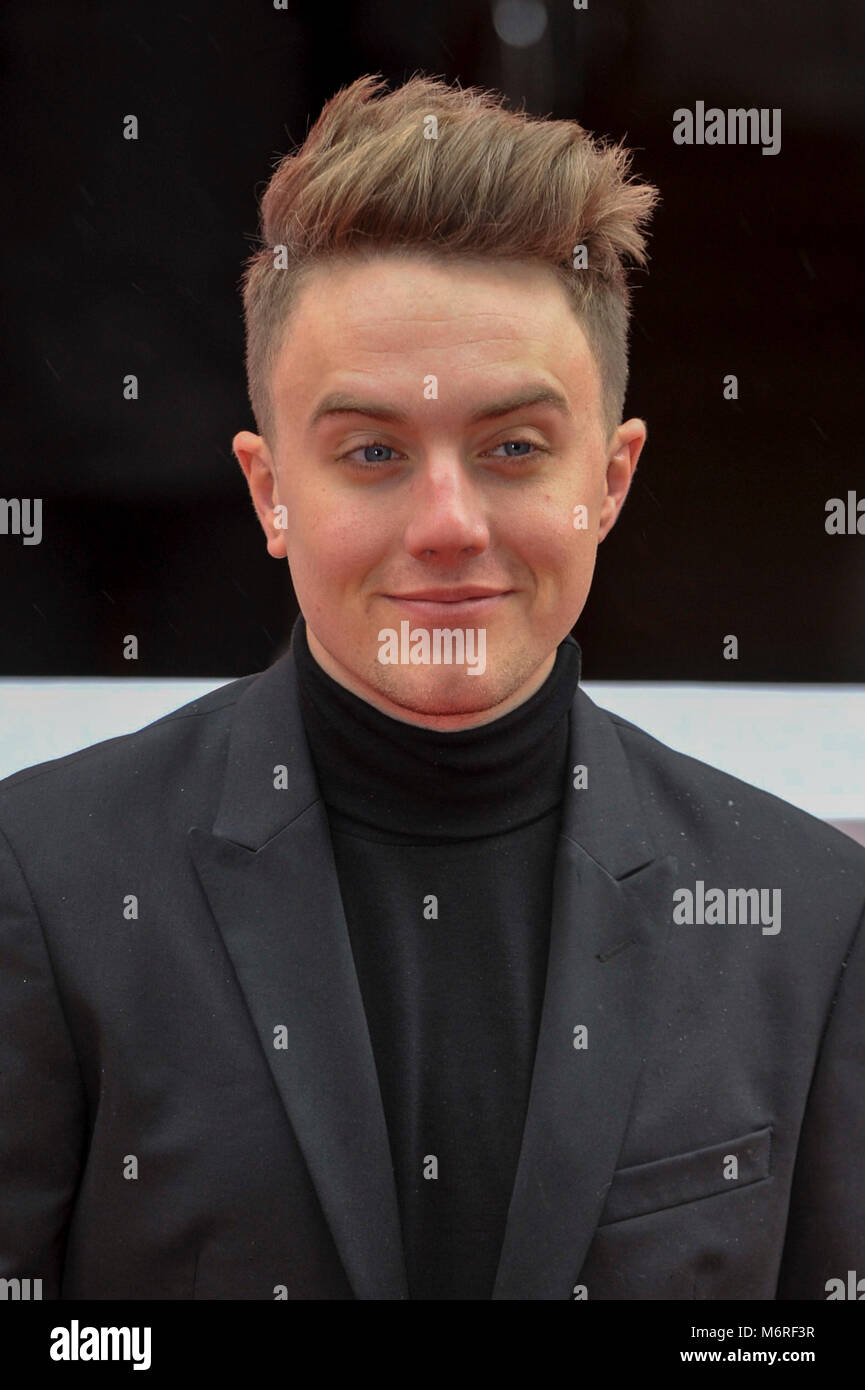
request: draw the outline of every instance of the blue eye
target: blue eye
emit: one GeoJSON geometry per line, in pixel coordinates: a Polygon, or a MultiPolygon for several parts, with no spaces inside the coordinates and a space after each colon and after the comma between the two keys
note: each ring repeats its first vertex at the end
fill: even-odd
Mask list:
{"type": "Polygon", "coordinates": [[[392,447],[381,444],[374,443],[358,447],[363,448],[365,454],[371,451],[378,451],[379,455],[377,458],[366,458],[362,461],[369,463],[380,462],[388,462],[392,460],[381,458],[381,452],[394,453],[392,447]]]}
{"type": "Polygon", "coordinates": [[[361,470],[374,471],[380,465],[390,463],[394,461],[391,457],[382,457],[382,451],[387,454],[392,455],[396,452],[393,447],[374,441],[367,444],[357,446],[346,454],[342,456],[342,460],[349,463],[354,467],[361,470]],[[373,451],[379,456],[371,458],[366,457],[362,460],[353,459],[352,455],[362,450],[366,456],[373,451]]]}
{"type": "MultiPolygon", "coordinates": [[[[389,464],[395,461],[393,456],[398,453],[393,446],[389,446],[377,441],[372,441],[363,445],[359,445],[341,457],[341,460],[350,464],[358,470],[372,472],[383,465],[389,464]],[[365,456],[363,459],[354,459],[352,455],[362,450],[365,456]]],[[[493,453],[498,449],[510,449],[514,447],[525,452],[507,452],[503,457],[510,460],[518,461],[531,458],[533,454],[548,452],[544,447],[530,440],[519,438],[505,441],[493,447],[488,453],[493,453]]]]}
{"type": "MultiPolygon", "coordinates": [[[[532,441],[515,439],[506,441],[494,448],[507,448],[512,445],[525,448],[531,451],[538,447],[532,441]]],[[[505,455],[511,458],[519,458],[528,457],[528,454],[512,454],[505,455]]]]}

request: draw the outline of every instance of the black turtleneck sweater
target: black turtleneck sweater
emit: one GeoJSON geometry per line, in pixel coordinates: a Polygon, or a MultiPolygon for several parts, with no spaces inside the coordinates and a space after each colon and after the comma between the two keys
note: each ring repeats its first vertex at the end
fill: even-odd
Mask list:
{"type": "Polygon", "coordinates": [[[291,635],[304,726],[329,820],[340,889],[379,1079],[395,1175],[411,1299],[485,1300],[491,1298],[521,1143],[545,986],[557,834],[567,771],[569,713],[580,675],[580,648],[570,636],[559,646],[553,671],[525,703],[486,725],[447,733],[412,725],[385,714],[332,679],[311,655],[301,614],[291,635]]]}

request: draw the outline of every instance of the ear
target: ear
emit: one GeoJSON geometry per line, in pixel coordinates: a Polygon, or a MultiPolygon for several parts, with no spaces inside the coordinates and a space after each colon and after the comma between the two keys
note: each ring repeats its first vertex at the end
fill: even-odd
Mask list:
{"type": "Polygon", "coordinates": [[[599,543],[608,534],[617,519],[629,490],[639,457],[647,437],[646,422],[634,416],[619,426],[614,433],[608,446],[605,484],[606,490],[601,509],[598,536],[599,543]]]}
{"type": "Polygon", "coordinates": [[[254,508],[266,537],[268,553],[275,558],[286,558],[286,521],[284,511],[280,504],[277,472],[268,447],[262,436],[244,430],[237,433],[232,440],[232,449],[245,476],[254,508]]]}

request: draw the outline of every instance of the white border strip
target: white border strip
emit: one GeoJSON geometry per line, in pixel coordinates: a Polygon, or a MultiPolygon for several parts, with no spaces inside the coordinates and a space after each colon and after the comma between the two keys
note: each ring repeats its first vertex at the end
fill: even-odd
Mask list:
{"type": "MultiPolygon", "coordinates": [[[[582,686],[595,703],[622,716],[670,746],[765,789],[824,820],[865,819],[865,687],[846,685],[772,685],[585,682],[582,686]]],[[[195,680],[85,679],[76,678],[0,679],[0,776],[137,729],[233,679],[213,677],[195,680]]]]}

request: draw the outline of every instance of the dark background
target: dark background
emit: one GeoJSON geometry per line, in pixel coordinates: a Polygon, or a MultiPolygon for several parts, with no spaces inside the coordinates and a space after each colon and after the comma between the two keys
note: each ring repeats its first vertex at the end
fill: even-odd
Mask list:
{"type": "MultiPolygon", "coordinates": [[[[862,370],[865,7],[859,1],[657,0],[653,3],[548,0],[545,33],[528,48],[502,42],[489,0],[382,1],[344,6],[292,0],[280,11],[269,0],[131,4],[21,0],[7,9],[2,28],[6,328],[1,496],[43,497],[43,543],[0,535],[0,675],[129,675],[122,635],[140,636],[136,676],[235,676],[262,669],[283,649],[296,610],[287,565],[270,559],[229,442],[237,429],[255,428],[245,392],[239,275],[257,230],[257,201],[277,158],[302,139],[327,97],[362,73],[379,71],[394,84],[417,71],[497,88],[532,113],[577,119],[593,133],[624,139],[635,150],[633,173],[659,185],[663,201],[652,222],[650,271],[636,272],[627,412],[645,417],[650,432],[622,518],[600,548],[593,590],[577,627],[586,679],[865,681],[865,536],[827,536],[825,501],[864,488],[862,370]],[[674,109],[708,105],[782,108],[782,151],[765,157],[758,146],[676,146],[671,138],[674,109]],[[122,399],[124,374],[139,375],[139,401],[122,399]],[[739,661],[722,660],[724,634],[739,636],[739,661]],[[724,374],[739,376],[739,401],[723,401],[724,374]],[[123,116],[139,116],[139,140],[122,139],[123,116]]],[[[498,11],[499,26],[539,12],[536,3],[498,11]]]]}

